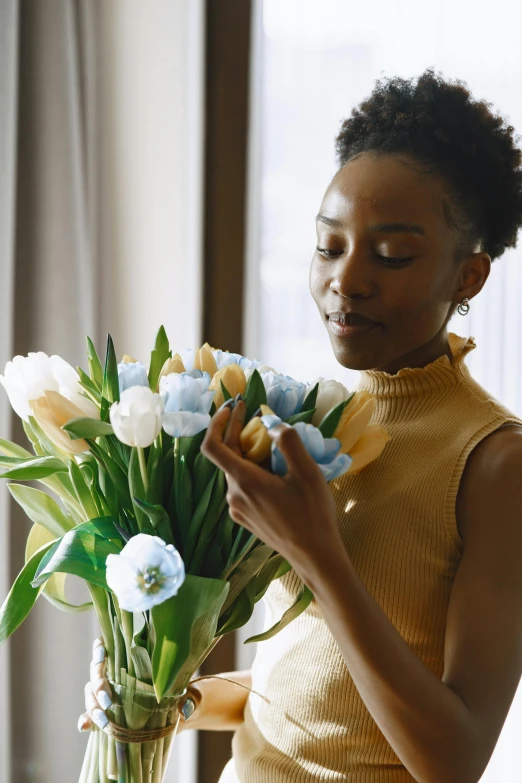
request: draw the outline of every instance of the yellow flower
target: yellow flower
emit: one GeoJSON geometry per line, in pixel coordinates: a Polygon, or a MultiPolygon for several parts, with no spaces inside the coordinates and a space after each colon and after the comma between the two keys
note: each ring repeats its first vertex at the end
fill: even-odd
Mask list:
{"type": "Polygon", "coordinates": [[[130,363],[135,363],[138,361],[130,356],[131,355],[125,354],[122,359],[121,363],[129,364],[130,363]]]}
{"type": "MultiPolygon", "coordinates": [[[[257,416],[252,418],[244,428],[240,434],[240,444],[247,460],[251,461],[258,464],[270,457],[272,440],[268,434],[267,429],[261,421],[260,417],[257,416]]],[[[272,414],[274,413],[267,405],[261,405],[262,415],[272,414]]]]}
{"type": "Polygon", "coordinates": [[[86,440],[82,439],[73,440],[61,427],[70,420],[79,417],[85,417],[85,412],[61,394],[51,390],[46,390],[43,396],[29,402],[34,417],[45,434],[59,449],[68,454],[78,454],[89,450],[89,446],[86,440]]]}
{"type": "Polygon", "coordinates": [[[194,369],[197,369],[203,372],[208,372],[211,378],[212,379],[218,368],[213,354],[208,342],[196,351],[194,362],[194,369]]]}
{"type": "Polygon", "coordinates": [[[355,393],[351,400],[345,408],[338,425],[334,433],[333,437],[338,438],[341,443],[340,452],[351,454],[351,449],[366,430],[375,408],[376,402],[375,397],[364,389],[355,393]]]}
{"type": "Polygon", "coordinates": [[[213,401],[218,409],[224,401],[224,396],[221,387],[220,380],[233,398],[239,393],[243,394],[246,388],[247,382],[244,371],[235,363],[226,366],[216,372],[215,373],[208,389],[216,392],[213,401]]]}
{"type": "Polygon", "coordinates": [[[385,445],[391,438],[384,428],[379,425],[370,425],[349,452],[353,460],[347,473],[349,476],[357,473],[370,463],[378,458],[382,452],[385,445]]]}
{"type": "Polygon", "coordinates": [[[166,376],[172,373],[181,373],[186,371],[184,364],[181,357],[179,353],[176,353],[173,357],[166,360],[159,374],[157,389],[159,389],[159,385],[161,378],[166,376]]]}

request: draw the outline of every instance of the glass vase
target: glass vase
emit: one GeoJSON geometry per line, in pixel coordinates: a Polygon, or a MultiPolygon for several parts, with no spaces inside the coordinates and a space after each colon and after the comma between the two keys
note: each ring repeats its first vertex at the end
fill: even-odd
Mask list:
{"type": "Polygon", "coordinates": [[[94,725],[91,731],[78,783],[108,783],[113,780],[122,783],[163,783],[171,750],[179,723],[180,716],[178,706],[184,694],[166,696],[158,703],[152,686],[121,671],[125,684],[110,681],[113,697],[113,704],[106,712],[110,722],[103,731],[94,725]]]}

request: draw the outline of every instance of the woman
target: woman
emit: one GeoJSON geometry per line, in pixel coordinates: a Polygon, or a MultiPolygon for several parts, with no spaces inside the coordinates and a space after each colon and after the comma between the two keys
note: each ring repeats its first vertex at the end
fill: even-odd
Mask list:
{"type": "MultiPolygon", "coordinates": [[[[205,680],[191,690],[197,708],[185,727],[235,731],[231,758],[219,783],[298,783],[308,781],[475,783],[480,779],[496,744],[522,672],[522,421],[473,380],[463,358],[476,347],[474,340],[447,333],[446,326],[458,306],[463,314],[488,280],[491,263],[516,243],[522,220],[522,153],[514,143],[513,130],[484,103],[475,101],[461,82],[449,83],[429,69],[416,80],[381,79],[368,99],[343,123],[335,144],[340,166],[324,196],[317,218],[318,245],[311,263],[310,288],[340,365],[361,371],[358,389],[377,395],[375,419],[392,436],[380,458],[358,474],[344,476],[328,486],[293,429],[281,424],[270,431],[290,466],[283,480],[242,459],[238,438],[246,408],[242,401],[215,414],[201,450],[226,472],[232,517],[290,560],[294,570],[272,584],[266,595],[267,627],[291,604],[303,579],[316,596],[306,612],[274,638],[260,643],[252,672],[230,673],[266,698],[220,680],[205,680]]],[[[102,682],[88,689],[88,709],[99,708],[95,696],[108,687],[102,682]]]]}

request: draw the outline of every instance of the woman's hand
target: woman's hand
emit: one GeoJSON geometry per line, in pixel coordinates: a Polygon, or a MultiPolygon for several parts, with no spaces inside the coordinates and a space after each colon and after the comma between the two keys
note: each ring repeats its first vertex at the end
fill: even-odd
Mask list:
{"type": "MultiPolygon", "coordinates": [[[[85,702],[86,712],[80,716],[77,728],[81,731],[87,731],[91,729],[94,722],[101,730],[105,728],[109,721],[105,711],[112,703],[112,692],[106,676],[106,658],[103,640],[100,636],[93,644],[93,658],[90,665],[90,680],[85,687],[85,702]]],[[[186,725],[188,720],[200,704],[202,696],[199,687],[188,684],[187,693],[178,706],[181,718],[177,730],[177,734],[185,728],[191,728],[192,724],[186,725]]]]}
{"type": "Polygon", "coordinates": [[[320,556],[324,563],[324,554],[343,546],[336,522],[335,504],[326,480],[315,462],[304,446],[296,430],[284,423],[270,428],[268,432],[285,458],[289,471],[282,477],[274,474],[243,458],[239,437],[244,424],[246,406],[239,394],[231,414],[230,406],[219,408],[211,420],[200,448],[205,456],[225,472],[228,487],[227,498],[232,519],[253,533],[261,540],[286,558],[298,572],[301,564],[306,573],[306,566],[320,556]]]}

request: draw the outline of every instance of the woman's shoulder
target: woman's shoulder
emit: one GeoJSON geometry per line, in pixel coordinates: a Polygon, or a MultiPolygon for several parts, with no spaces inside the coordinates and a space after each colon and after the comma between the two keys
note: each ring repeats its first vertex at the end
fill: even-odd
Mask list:
{"type": "Polygon", "coordinates": [[[522,424],[509,422],[502,425],[481,440],[471,452],[466,462],[459,487],[456,505],[456,511],[458,527],[463,539],[464,543],[471,530],[474,516],[473,511],[473,501],[479,494],[478,489],[491,480],[493,471],[498,477],[497,483],[499,494],[502,494],[502,479],[510,480],[504,467],[512,465],[515,470],[519,467],[521,471],[520,475],[522,480],[522,424]]]}

